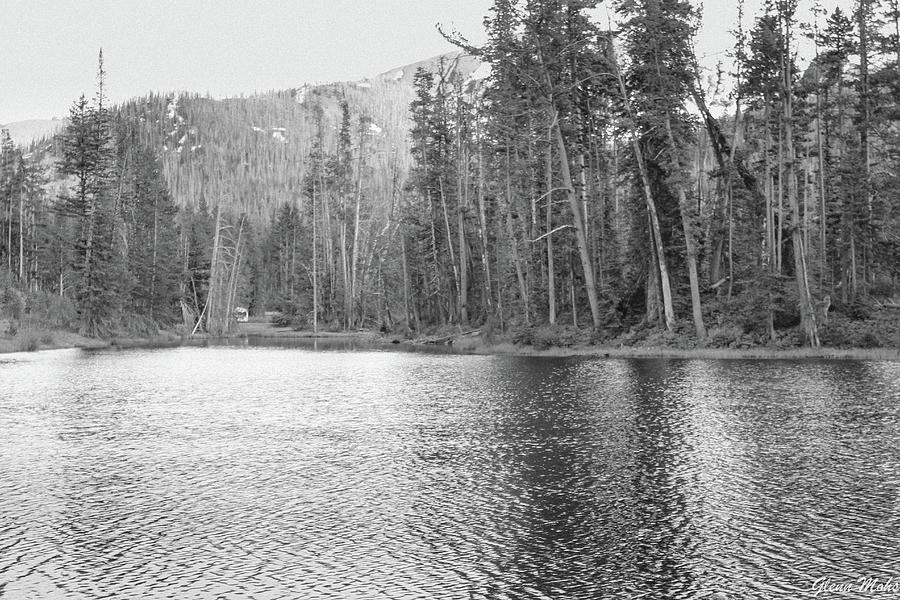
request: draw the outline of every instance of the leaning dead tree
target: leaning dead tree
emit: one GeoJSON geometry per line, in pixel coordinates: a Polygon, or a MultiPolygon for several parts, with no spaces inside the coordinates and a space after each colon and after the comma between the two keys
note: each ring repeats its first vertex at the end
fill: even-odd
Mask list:
{"type": "Polygon", "coordinates": [[[223,335],[229,333],[234,323],[233,315],[238,282],[242,263],[243,243],[243,233],[245,217],[241,217],[236,227],[224,224],[220,209],[217,209],[211,264],[209,287],[206,303],[192,333],[196,333],[202,326],[210,335],[223,335]]]}

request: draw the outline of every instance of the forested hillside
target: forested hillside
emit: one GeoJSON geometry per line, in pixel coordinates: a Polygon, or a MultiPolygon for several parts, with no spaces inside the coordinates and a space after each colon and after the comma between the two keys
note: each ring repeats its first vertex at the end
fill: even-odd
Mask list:
{"type": "Polygon", "coordinates": [[[151,96],[110,109],[104,101],[102,68],[95,100],[75,102],[67,130],[53,142],[23,150],[5,140],[0,168],[0,255],[5,269],[2,306],[20,320],[30,317],[104,336],[125,329],[175,326],[218,334],[230,330],[234,306],[247,306],[253,314],[276,310],[297,327],[341,329],[373,328],[414,336],[440,327],[511,334],[518,342],[569,344],[577,340],[622,344],[647,342],[687,346],[879,346],[900,344],[900,180],[900,14],[894,1],[859,0],[850,12],[817,13],[816,23],[798,23],[796,0],[771,1],[762,15],[743,15],[734,26],[734,72],[709,75],[699,64],[692,42],[703,15],[684,0],[618,0],[616,32],[591,19],[592,0],[496,1],[485,21],[489,41],[481,48],[454,39],[462,51],[361,81],[221,100],[188,95],[151,96]],[[801,36],[813,41],[813,56],[797,56],[801,36]]]}

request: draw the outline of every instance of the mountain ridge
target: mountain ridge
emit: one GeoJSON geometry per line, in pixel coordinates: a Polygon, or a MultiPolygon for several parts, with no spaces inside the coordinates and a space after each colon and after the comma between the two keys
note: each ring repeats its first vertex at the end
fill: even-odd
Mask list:
{"type": "Polygon", "coordinates": [[[68,119],[55,117],[50,119],[30,119],[19,121],[15,121],[5,124],[0,124],[0,130],[8,130],[12,141],[18,146],[27,146],[41,139],[48,138],[54,135],[65,128],[68,123],[68,119]]]}
{"type": "MultiPolygon", "coordinates": [[[[374,81],[396,82],[411,85],[415,71],[421,66],[435,73],[443,59],[451,70],[457,70],[466,78],[476,71],[482,64],[480,60],[462,51],[455,51],[437,55],[411,63],[395,67],[362,79],[315,84],[305,83],[299,86],[289,86],[269,92],[255,93],[248,96],[227,96],[213,100],[237,100],[258,97],[264,97],[273,93],[291,92],[302,102],[305,93],[312,89],[325,88],[343,85],[351,85],[364,89],[374,81]]],[[[11,138],[17,146],[25,147],[44,138],[48,138],[65,129],[69,118],[61,117],[27,119],[0,123],[0,130],[7,129],[11,138]]],[[[160,93],[169,96],[192,95],[197,92],[172,90],[160,93]]],[[[146,97],[148,93],[120,102],[119,106],[146,97]]]]}

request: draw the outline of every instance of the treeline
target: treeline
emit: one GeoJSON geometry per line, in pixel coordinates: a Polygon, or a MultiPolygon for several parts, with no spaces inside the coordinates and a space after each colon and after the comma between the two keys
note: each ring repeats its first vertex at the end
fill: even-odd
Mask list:
{"type": "Polygon", "coordinates": [[[614,338],[637,324],[729,343],[896,343],[897,331],[869,331],[854,340],[844,339],[828,313],[863,321],[896,294],[900,255],[897,173],[900,94],[896,4],[859,0],[851,17],[836,8],[821,24],[804,27],[796,19],[797,1],[772,1],[752,24],[736,23],[734,88],[728,93],[735,114],[716,118],[709,107],[711,96],[692,45],[701,14],[687,1],[625,0],[614,3],[620,29],[612,33],[590,19],[593,1],[522,2],[497,0],[487,21],[489,41],[482,49],[460,44],[492,66],[491,78],[474,91],[452,77],[422,72],[417,75],[411,140],[414,162],[401,219],[405,321],[412,323],[552,324],[560,320],[595,329],[597,339],[614,338]],[[796,64],[797,39],[811,36],[816,56],[804,72],[796,64]]]}
{"type": "Polygon", "coordinates": [[[232,328],[234,306],[246,306],[254,316],[274,310],[295,327],[340,329],[375,328],[411,336],[440,327],[512,332],[524,342],[542,330],[628,344],[650,335],[665,343],[724,345],[877,345],[897,343],[897,279],[900,269],[900,152],[900,44],[896,1],[859,0],[852,12],[817,13],[814,24],[797,23],[797,0],[768,1],[762,14],[736,22],[731,76],[708,78],[692,47],[702,15],[685,0],[618,0],[616,32],[591,18],[597,3],[589,0],[497,0],[485,22],[489,41],[481,48],[453,39],[466,53],[428,62],[414,73],[221,101],[193,96],[152,96],[109,110],[103,97],[102,69],[96,98],[75,103],[66,134],[26,153],[4,141],[0,175],[0,253],[10,299],[18,289],[22,307],[48,305],[86,332],[103,335],[137,325],[222,333],[232,328]],[[815,55],[801,68],[796,47],[803,36],[811,40],[815,55]]]}

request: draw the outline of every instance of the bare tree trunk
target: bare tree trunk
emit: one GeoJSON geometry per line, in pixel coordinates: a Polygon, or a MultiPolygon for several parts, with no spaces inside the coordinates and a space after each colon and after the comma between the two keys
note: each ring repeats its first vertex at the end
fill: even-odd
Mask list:
{"type": "MultiPolygon", "coordinates": [[[[461,194],[458,198],[458,208],[457,212],[458,222],[459,264],[460,270],[459,293],[459,324],[462,326],[468,324],[468,268],[467,245],[465,230],[465,214],[468,209],[468,187],[467,182],[463,181],[461,187],[461,194]],[[461,207],[459,204],[460,200],[462,203],[461,207]]],[[[467,165],[467,161],[463,160],[463,165],[467,165]]]]}
{"type": "Polygon", "coordinates": [[[592,317],[593,329],[599,329],[601,321],[599,303],[595,279],[595,274],[588,244],[586,226],[581,203],[576,193],[571,173],[567,146],[560,126],[559,117],[549,72],[544,64],[542,49],[538,54],[539,61],[543,68],[549,96],[549,106],[548,115],[556,142],[560,165],[560,174],[562,178],[562,186],[566,191],[576,233],[576,243],[581,261],[587,294],[592,317]]]}
{"type": "Polygon", "coordinates": [[[19,255],[19,263],[18,265],[19,279],[24,282],[25,277],[24,242],[24,190],[20,190],[19,199],[19,214],[18,233],[19,255]]]}
{"type": "Polygon", "coordinates": [[[332,320],[336,317],[337,301],[336,297],[337,281],[337,269],[335,257],[334,241],[334,224],[331,215],[331,210],[328,193],[323,181],[320,180],[320,187],[323,191],[322,199],[324,239],[323,243],[328,291],[327,303],[329,308],[332,320]]]}
{"type": "Polygon", "coordinates": [[[468,284],[467,253],[465,231],[464,214],[460,210],[458,218],[460,255],[459,263],[460,265],[460,285],[459,289],[460,303],[459,309],[460,317],[459,319],[460,325],[466,325],[469,319],[468,312],[468,284]]]}
{"type": "MultiPolygon", "coordinates": [[[[779,124],[778,139],[778,162],[779,168],[777,174],[777,227],[775,231],[776,239],[776,269],[778,273],[783,273],[783,242],[784,220],[784,209],[783,205],[785,189],[784,190],[785,164],[785,125],[783,121],[779,124]]],[[[793,154],[789,160],[793,161],[793,154]]],[[[795,177],[793,171],[790,176],[795,177]]],[[[793,184],[796,186],[796,180],[793,184]]]]}
{"type": "Polygon", "coordinates": [[[570,255],[569,266],[569,281],[570,301],[573,321],[573,325],[577,330],[578,326],[578,314],[576,298],[575,279],[573,263],[570,255]]]}
{"type": "Polygon", "coordinates": [[[554,128],[561,169],[562,186],[566,191],[575,226],[576,242],[581,260],[593,325],[596,330],[600,327],[601,320],[594,271],[587,243],[584,221],[579,200],[576,195],[570,173],[568,153],[556,115],[554,113],[554,128]]]}
{"type": "MultiPolygon", "coordinates": [[[[503,297],[504,292],[503,279],[503,253],[498,246],[496,253],[497,293],[497,298],[496,313],[498,317],[501,332],[505,331],[505,327],[503,297]]],[[[503,218],[495,218],[496,228],[495,236],[498,241],[502,239],[503,235],[503,218]]],[[[507,174],[507,187],[509,184],[507,174]]]]}
{"type": "MultiPolygon", "coordinates": [[[[606,289],[607,283],[605,279],[607,270],[607,235],[609,226],[607,221],[609,204],[608,200],[610,193],[614,194],[617,192],[614,177],[607,177],[604,187],[599,184],[602,170],[599,164],[599,159],[596,154],[604,151],[598,148],[595,152],[596,176],[601,192],[599,196],[600,200],[599,213],[599,223],[597,241],[597,251],[598,283],[601,290],[606,289]]],[[[613,153],[617,152],[615,139],[612,137],[612,149],[613,153]]],[[[609,142],[605,136],[600,148],[605,148],[609,142]]]]}
{"type": "Polygon", "coordinates": [[[7,204],[7,260],[7,269],[11,277],[14,271],[13,269],[12,234],[13,227],[12,222],[12,216],[13,212],[12,207],[12,198],[9,198],[7,204]]]}
{"type": "Polygon", "coordinates": [[[457,298],[459,298],[460,281],[460,277],[453,246],[451,229],[450,229],[447,205],[444,191],[442,178],[439,178],[439,189],[442,213],[445,226],[447,244],[450,256],[450,261],[453,273],[453,282],[457,292],[457,298]]]}
{"type": "Polygon", "coordinates": [[[509,149],[507,145],[506,153],[507,163],[506,177],[505,218],[513,259],[523,305],[525,320],[527,325],[531,324],[528,293],[527,285],[520,258],[518,247],[518,241],[515,234],[512,220],[511,207],[512,198],[509,149]]]}
{"type": "MultiPolygon", "coordinates": [[[[648,263],[647,280],[645,295],[645,306],[646,304],[645,316],[648,323],[657,324],[664,321],[663,307],[660,302],[660,276],[657,263],[654,257],[651,257],[648,263]]],[[[651,239],[651,245],[653,244],[651,239]]]]}
{"type": "Polygon", "coordinates": [[[344,328],[348,330],[351,325],[352,315],[352,304],[350,268],[350,263],[347,248],[347,228],[346,215],[341,213],[340,220],[340,255],[342,271],[344,299],[344,328]]]}
{"type": "MultiPolygon", "coordinates": [[[[443,270],[441,266],[438,254],[436,234],[435,218],[429,219],[431,238],[432,256],[434,264],[438,290],[438,297],[437,301],[438,311],[443,325],[446,320],[442,305],[440,303],[440,297],[442,296],[443,282],[443,270]]],[[[432,207],[430,190],[427,195],[428,199],[429,207],[432,207]]]]}
{"type": "Polygon", "coordinates": [[[547,156],[547,195],[545,200],[546,206],[547,252],[547,266],[548,280],[547,284],[548,294],[548,319],[550,325],[554,325],[556,320],[556,294],[554,257],[552,237],[552,206],[553,202],[552,192],[553,188],[552,165],[552,143],[548,145],[547,156]]]}
{"type": "Polygon", "coordinates": [[[362,172],[363,134],[361,133],[360,138],[357,180],[357,185],[355,202],[354,223],[350,270],[350,278],[348,294],[348,312],[347,321],[349,327],[355,327],[355,307],[357,292],[357,271],[359,248],[360,214],[361,210],[362,182],[362,172]]]}
{"type": "Polygon", "coordinates": [[[728,253],[729,279],[727,296],[730,301],[732,297],[734,282],[734,225],[733,202],[733,185],[729,180],[727,194],[728,192],[728,253]]]}
{"type": "MultiPolygon", "coordinates": [[[[712,214],[707,224],[707,235],[711,248],[709,259],[709,284],[714,284],[720,281],[724,254],[725,253],[726,239],[725,231],[727,227],[728,209],[731,199],[729,195],[729,185],[727,180],[718,179],[715,195],[716,198],[712,214]]],[[[698,172],[701,170],[698,164],[698,172]]]]}
{"type": "MultiPolygon", "coordinates": [[[[662,291],[666,330],[674,331],[675,321],[670,282],[665,257],[656,205],[653,196],[646,165],[637,137],[632,135],[632,147],[639,170],[642,183],[642,187],[649,214],[652,246],[654,246],[662,291]]],[[[614,54],[611,59],[615,67],[621,95],[629,118],[633,123],[634,117],[624,80],[614,54]]]]}
{"type": "Polygon", "coordinates": [[[803,212],[802,216],[803,228],[803,242],[806,249],[810,249],[809,236],[809,216],[810,212],[809,207],[810,183],[809,153],[807,147],[804,152],[803,169],[803,176],[804,180],[803,189],[803,212]]]}
{"type": "Polygon", "coordinates": [[[478,201],[481,241],[481,255],[482,263],[485,274],[484,280],[486,309],[490,309],[493,303],[492,298],[492,285],[489,255],[488,226],[486,216],[484,194],[484,181],[481,146],[481,140],[479,136],[478,165],[478,201]]]}
{"type": "MultiPolygon", "coordinates": [[[[866,197],[866,217],[865,226],[871,225],[873,214],[873,198],[870,187],[871,175],[871,160],[869,134],[871,115],[871,108],[869,86],[869,76],[868,53],[869,49],[868,14],[871,0],[859,0],[857,12],[859,39],[860,71],[859,75],[860,99],[862,106],[860,112],[862,117],[859,123],[859,137],[862,159],[864,192],[866,197]]],[[[863,240],[863,280],[866,281],[867,268],[866,249],[871,246],[870,236],[865,236],[863,240]]],[[[854,295],[857,288],[856,283],[857,279],[855,253],[854,255],[854,295]]]]}
{"type": "MultiPolygon", "coordinates": [[[[697,266],[697,257],[698,253],[693,225],[694,209],[688,202],[683,185],[677,181],[678,174],[676,172],[674,186],[679,202],[686,247],[686,259],[688,264],[689,278],[692,306],[692,312],[697,338],[703,340],[706,336],[706,329],[703,321],[702,310],[699,288],[699,278],[697,266]]],[[[666,117],[666,129],[671,150],[674,158],[678,151],[671,125],[671,117],[667,112],[666,117]]],[[[674,164],[675,168],[680,170],[680,165],[674,164]]]]}
{"type": "Polygon", "coordinates": [[[158,269],[158,240],[159,218],[158,209],[159,193],[154,191],[153,237],[152,258],[152,265],[150,287],[150,297],[149,314],[152,320],[154,316],[154,300],[156,293],[156,284],[158,269]]]}
{"type": "Polygon", "coordinates": [[[579,177],[580,189],[581,213],[583,217],[584,227],[584,232],[590,258],[590,262],[592,265],[596,263],[592,250],[589,213],[588,206],[588,180],[586,175],[588,168],[585,161],[584,153],[583,151],[578,154],[579,162],[579,177]]]}
{"type": "Polygon", "coordinates": [[[232,326],[236,295],[240,272],[242,252],[242,234],[245,217],[241,217],[239,224],[237,240],[235,241],[233,260],[229,280],[227,294],[227,301],[224,310],[222,330],[226,332],[230,330],[232,326]]]}
{"type": "MultiPolygon", "coordinates": [[[[297,220],[292,219],[291,223],[290,238],[290,254],[289,271],[286,275],[289,287],[288,296],[293,304],[295,301],[295,282],[297,270],[296,264],[297,260],[297,224],[299,220],[299,215],[297,215],[297,220]]],[[[299,209],[295,206],[291,206],[291,210],[292,214],[297,214],[299,209]]]]}
{"type": "Polygon", "coordinates": [[[900,2],[897,0],[888,0],[888,5],[890,9],[889,18],[893,21],[894,31],[893,39],[895,59],[895,66],[900,67],[900,2]]]}
{"type": "Polygon", "coordinates": [[[313,333],[318,334],[318,314],[319,310],[318,303],[318,261],[317,256],[318,252],[317,243],[317,212],[316,208],[317,188],[315,178],[313,178],[313,185],[311,201],[312,223],[312,268],[313,322],[313,333]]]}
{"type": "Polygon", "coordinates": [[[770,128],[770,103],[767,97],[765,105],[765,149],[764,154],[766,186],[766,243],[768,251],[768,260],[769,270],[773,273],[777,271],[775,226],[774,211],[774,202],[773,179],[771,171],[771,166],[770,149],[772,144],[770,128]]]}
{"type": "MultiPolygon", "coordinates": [[[[784,136],[784,146],[786,157],[784,168],[787,179],[787,193],[792,219],[792,236],[795,270],[800,302],[801,324],[806,335],[807,341],[811,346],[816,347],[820,345],[814,309],[808,282],[807,268],[800,216],[795,165],[795,153],[793,144],[792,81],[790,61],[783,60],[784,68],[784,112],[783,116],[784,136]]],[[[790,25],[785,23],[786,48],[790,48],[790,25]]]]}
{"type": "MultiPolygon", "coordinates": [[[[211,261],[209,287],[206,302],[203,310],[201,314],[201,321],[204,312],[206,316],[205,326],[207,331],[211,333],[211,326],[215,321],[215,303],[218,299],[220,272],[220,259],[221,215],[221,205],[217,203],[214,239],[211,261]]],[[[197,326],[200,327],[200,319],[197,326]]]]}
{"type": "MultiPolygon", "coordinates": [[[[825,161],[822,130],[823,113],[822,108],[821,91],[817,86],[816,97],[816,139],[818,155],[818,186],[820,221],[819,234],[820,254],[819,277],[819,286],[824,290],[827,259],[826,222],[827,224],[825,173],[825,161]]],[[[819,61],[816,60],[816,79],[818,87],[820,75],[819,61]]]]}
{"type": "Polygon", "coordinates": [[[410,308],[410,284],[405,237],[405,232],[401,231],[400,233],[402,269],[403,273],[403,288],[404,310],[404,320],[408,329],[414,329],[418,332],[418,323],[414,321],[414,326],[409,328],[411,311],[410,308]]]}
{"type": "Polygon", "coordinates": [[[463,125],[462,97],[461,80],[457,80],[454,85],[457,94],[456,113],[457,181],[457,215],[459,254],[459,323],[460,327],[467,324],[469,319],[468,310],[468,257],[465,230],[465,217],[469,207],[468,190],[468,152],[464,147],[462,136],[463,125]]]}
{"type": "Polygon", "coordinates": [[[30,259],[30,280],[34,290],[37,291],[39,288],[38,273],[38,263],[36,219],[36,209],[33,203],[30,208],[29,213],[30,249],[31,258],[30,259]]]}

